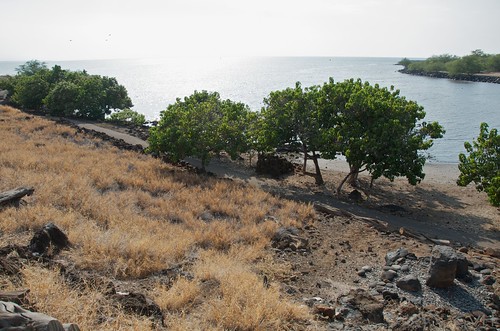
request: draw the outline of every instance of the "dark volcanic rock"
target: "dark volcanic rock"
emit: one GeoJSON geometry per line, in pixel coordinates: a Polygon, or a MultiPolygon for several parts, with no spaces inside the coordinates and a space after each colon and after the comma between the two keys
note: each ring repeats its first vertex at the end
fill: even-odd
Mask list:
{"type": "Polygon", "coordinates": [[[406,291],[415,292],[420,291],[421,289],[421,284],[417,277],[413,275],[408,275],[399,279],[396,283],[397,287],[398,287],[406,291]]]}
{"type": "Polygon", "coordinates": [[[268,154],[262,154],[258,156],[256,168],[256,172],[259,174],[266,174],[270,175],[274,177],[279,177],[283,175],[292,173],[294,169],[293,164],[284,158],[276,155],[268,154]]]}
{"type": "Polygon", "coordinates": [[[395,263],[398,259],[406,257],[409,253],[408,250],[402,247],[394,251],[388,252],[385,257],[386,265],[391,265],[395,263]]]}
{"type": "Polygon", "coordinates": [[[397,272],[393,270],[389,270],[382,272],[382,273],[380,277],[381,280],[384,281],[390,282],[394,280],[397,276],[397,272]]]}
{"type": "Polygon", "coordinates": [[[362,289],[356,289],[350,291],[347,295],[339,297],[338,302],[346,305],[349,307],[359,311],[364,318],[374,323],[383,323],[384,321],[383,310],[384,306],[382,302],[379,301],[362,289]]]}
{"type": "Polygon", "coordinates": [[[362,195],[359,191],[355,189],[356,190],[351,191],[348,196],[349,199],[354,201],[357,202],[363,201],[363,199],[362,195]]]}
{"type": "Polygon", "coordinates": [[[453,285],[454,279],[458,276],[464,278],[468,273],[468,263],[466,259],[462,254],[457,252],[452,247],[438,245],[433,248],[432,253],[431,262],[429,270],[429,275],[426,284],[431,287],[440,288],[445,288],[453,285]]]}
{"type": "Polygon", "coordinates": [[[32,253],[41,254],[39,255],[48,253],[50,247],[54,253],[56,253],[70,245],[69,241],[67,237],[56,225],[52,223],[47,223],[41,230],[37,231],[31,240],[29,245],[29,249],[32,253]]]}
{"type": "Polygon", "coordinates": [[[124,310],[140,315],[145,316],[151,316],[162,320],[163,316],[160,307],[155,303],[151,300],[140,293],[132,293],[116,293],[110,297],[115,300],[122,306],[124,310]]]}
{"type": "Polygon", "coordinates": [[[308,249],[308,240],[299,236],[300,231],[294,227],[280,227],[276,232],[272,238],[272,246],[281,250],[284,249],[289,248],[293,250],[304,249],[308,249]]]}

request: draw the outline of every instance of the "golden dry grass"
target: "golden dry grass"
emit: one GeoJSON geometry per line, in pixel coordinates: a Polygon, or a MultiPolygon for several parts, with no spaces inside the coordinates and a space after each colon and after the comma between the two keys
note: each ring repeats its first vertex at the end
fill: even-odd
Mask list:
{"type": "MultiPolygon", "coordinates": [[[[0,210],[0,245],[11,243],[17,238],[24,238],[48,222],[53,222],[65,232],[74,246],[61,256],[79,269],[88,269],[110,278],[132,281],[195,258],[191,265],[192,280],[180,278],[170,287],[159,284],[149,289],[164,311],[170,329],[227,329],[242,330],[286,328],[293,320],[308,318],[304,308],[286,301],[275,286],[265,288],[258,273],[267,270],[264,261],[269,261],[265,248],[276,228],[282,225],[298,225],[315,217],[312,207],[278,199],[260,190],[230,182],[198,176],[170,166],[148,156],[119,150],[102,141],[78,134],[74,129],[22,113],[10,107],[0,106],[0,191],[20,186],[34,186],[34,196],[25,198],[27,205],[20,208],[11,207],[0,210]],[[212,284],[216,287],[207,291],[207,284],[212,284]]],[[[89,289],[84,297],[63,283],[55,271],[41,269],[33,265],[26,266],[23,272],[24,286],[28,286],[39,310],[62,318],[66,322],[77,322],[85,329],[96,329],[95,305],[89,301],[104,302],[97,290],[89,289]],[[64,291],[67,300],[61,300],[59,292],[64,291]],[[90,308],[82,308],[76,301],[81,301],[90,308]]],[[[97,329],[143,329],[145,322],[110,311],[115,325],[100,325],[97,329]]]]}

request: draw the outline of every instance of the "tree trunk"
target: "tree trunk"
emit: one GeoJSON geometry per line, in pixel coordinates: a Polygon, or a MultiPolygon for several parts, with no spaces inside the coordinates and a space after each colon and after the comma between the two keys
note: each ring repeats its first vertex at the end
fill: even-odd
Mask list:
{"type": "Polygon", "coordinates": [[[348,182],[351,186],[356,187],[358,187],[358,181],[359,167],[355,166],[350,166],[350,173],[348,182]]]}
{"type": "Polygon", "coordinates": [[[206,167],[207,161],[207,157],[203,155],[201,158],[201,171],[204,173],[206,173],[206,167]]]}
{"type": "Polygon", "coordinates": [[[303,146],[304,159],[303,168],[303,173],[305,176],[307,169],[306,169],[307,167],[307,162],[308,156],[307,151],[307,147],[304,143],[303,146]]]}
{"type": "Polygon", "coordinates": [[[324,181],[321,172],[318,162],[318,155],[317,155],[314,150],[312,153],[312,157],[314,164],[316,172],[315,179],[317,185],[323,185],[324,183],[324,181]]]}
{"type": "Polygon", "coordinates": [[[341,190],[344,184],[351,175],[351,171],[341,182],[337,188],[336,193],[338,195],[340,195],[341,190]]]}

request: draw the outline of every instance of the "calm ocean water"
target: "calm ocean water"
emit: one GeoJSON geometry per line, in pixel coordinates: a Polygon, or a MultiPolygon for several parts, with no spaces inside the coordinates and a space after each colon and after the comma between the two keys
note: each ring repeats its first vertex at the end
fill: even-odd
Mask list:
{"type": "MultiPolygon", "coordinates": [[[[218,91],[222,97],[246,103],[254,110],[259,110],[262,106],[262,101],[271,91],[293,86],[297,80],[304,86],[324,83],[332,76],[337,82],[350,78],[358,78],[384,86],[394,85],[406,98],[417,102],[425,108],[427,121],[439,121],[447,131],[445,137],[437,140],[430,152],[433,162],[446,163],[457,163],[459,153],[464,151],[463,142],[472,140],[478,134],[480,122],[487,122],[491,127],[500,128],[500,84],[461,82],[406,75],[396,72],[401,66],[394,65],[400,58],[336,58],[315,57],[309,58],[289,57],[275,58],[181,58],[128,60],[62,61],[56,62],[65,69],[78,70],[86,69],[89,73],[116,77],[127,89],[134,104],[134,110],[144,114],[150,120],[158,118],[160,111],[164,109],[178,97],[189,95],[195,90],[218,91]]],[[[0,62],[0,74],[13,74],[20,62],[0,62]]],[[[48,61],[49,67],[57,63],[48,61]]]]}

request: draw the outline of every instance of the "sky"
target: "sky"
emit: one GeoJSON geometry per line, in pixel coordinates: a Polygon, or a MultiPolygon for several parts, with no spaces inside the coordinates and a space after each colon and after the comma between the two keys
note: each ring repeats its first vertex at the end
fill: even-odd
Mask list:
{"type": "Polygon", "coordinates": [[[479,48],[488,53],[500,54],[500,0],[162,0],[0,0],[0,61],[23,61],[33,59],[48,61],[130,58],[204,56],[337,56],[426,58],[430,56],[447,53],[461,56],[479,48]]]}

